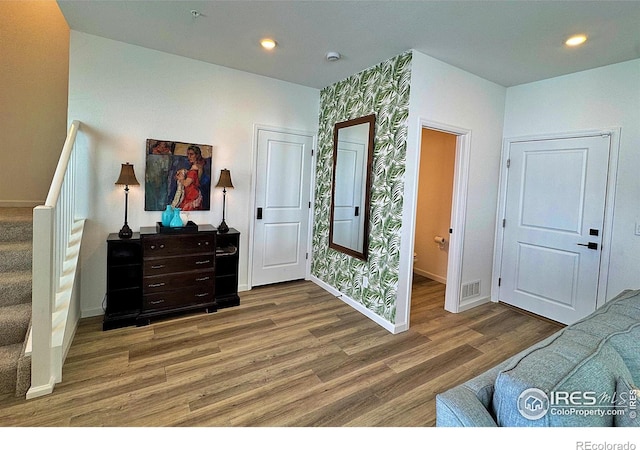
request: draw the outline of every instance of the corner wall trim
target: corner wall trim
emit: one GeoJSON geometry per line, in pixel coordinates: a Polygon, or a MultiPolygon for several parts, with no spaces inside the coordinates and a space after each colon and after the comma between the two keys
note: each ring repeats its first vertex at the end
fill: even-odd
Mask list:
{"type": "Polygon", "coordinates": [[[407,323],[398,324],[394,324],[383,318],[366,308],[360,303],[345,295],[325,282],[316,277],[311,274],[310,280],[345,303],[353,308],[388,331],[394,334],[407,331],[409,327],[407,323]]]}

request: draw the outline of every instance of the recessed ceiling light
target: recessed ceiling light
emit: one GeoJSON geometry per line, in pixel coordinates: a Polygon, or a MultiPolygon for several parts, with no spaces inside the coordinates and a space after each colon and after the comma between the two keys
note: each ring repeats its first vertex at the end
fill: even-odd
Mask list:
{"type": "Polygon", "coordinates": [[[584,43],[587,39],[587,36],[583,34],[578,34],[580,35],[576,35],[572,36],[565,41],[566,46],[571,46],[571,47],[580,45],[584,43]]]}
{"type": "Polygon", "coordinates": [[[277,45],[276,41],[272,39],[269,38],[265,38],[260,41],[261,46],[266,49],[269,50],[270,50],[274,49],[277,45]]]}

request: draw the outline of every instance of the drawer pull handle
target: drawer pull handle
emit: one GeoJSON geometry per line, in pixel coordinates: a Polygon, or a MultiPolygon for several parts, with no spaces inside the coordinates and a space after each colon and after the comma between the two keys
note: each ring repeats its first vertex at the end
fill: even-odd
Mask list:
{"type": "Polygon", "coordinates": [[[164,299],[160,299],[162,300],[152,301],[148,302],[153,305],[160,304],[160,303],[164,303],[165,301],[164,299]]]}
{"type": "Polygon", "coordinates": [[[160,247],[162,249],[166,246],[163,244],[161,244],[160,247]]]}
{"type": "Polygon", "coordinates": [[[211,278],[207,276],[207,277],[196,278],[196,281],[205,281],[210,279],[211,278]]]}
{"type": "Polygon", "coordinates": [[[209,293],[202,293],[200,294],[196,294],[196,297],[204,297],[209,296],[209,293]]]}
{"type": "Polygon", "coordinates": [[[166,284],[163,282],[160,283],[150,284],[149,283],[148,287],[152,288],[164,286],[166,284]]]}
{"type": "Polygon", "coordinates": [[[196,265],[207,264],[211,262],[210,260],[206,260],[204,261],[196,261],[195,263],[196,265]]]}
{"type": "Polygon", "coordinates": [[[166,266],[164,265],[152,265],[151,268],[154,269],[158,269],[163,268],[166,266]]]}

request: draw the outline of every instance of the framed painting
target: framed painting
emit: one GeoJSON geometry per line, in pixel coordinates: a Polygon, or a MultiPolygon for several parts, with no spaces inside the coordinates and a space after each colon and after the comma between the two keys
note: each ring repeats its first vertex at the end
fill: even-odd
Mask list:
{"type": "Polygon", "coordinates": [[[164,211],[168,204],[179,208],[183,211],[210,210],[212,151],[212,145],[194,144],[153,139],[147,139],[146,144],[145,201],[145,211],[164,211]]]}

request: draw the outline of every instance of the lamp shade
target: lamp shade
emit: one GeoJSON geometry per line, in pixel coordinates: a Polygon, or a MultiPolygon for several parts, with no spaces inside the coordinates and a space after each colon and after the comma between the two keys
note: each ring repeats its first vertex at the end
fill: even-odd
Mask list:
{"type": "Polygon", "coordinates": [[[133,165],[127,162],[121,166],[121,171],[118,180],[114,183],[117,185],[127,185],[127,186],[131,185],[135,186],[140,184],[136,178],[133,165]]]}
{"type": "Polygon", "coordinates": [[[227,169],[222,169],[221,171],[219,180],[216,186],[216,187],[229,188],[233,188],[232,179],[231,181],[230,171],[227,169]]]}

